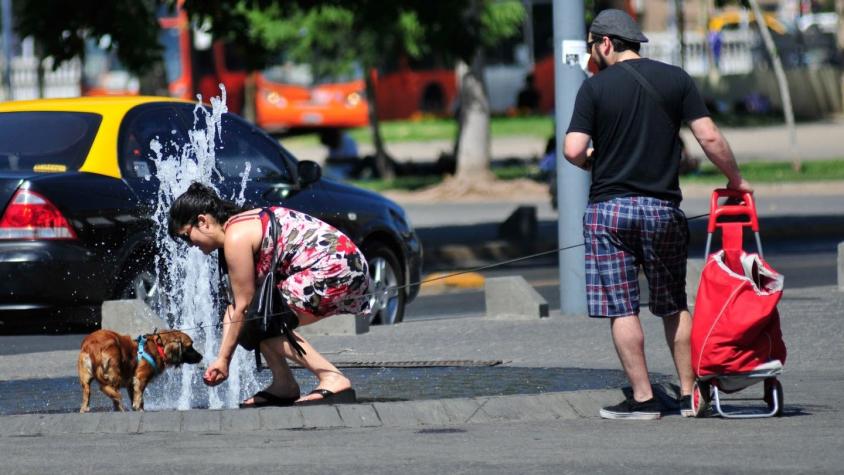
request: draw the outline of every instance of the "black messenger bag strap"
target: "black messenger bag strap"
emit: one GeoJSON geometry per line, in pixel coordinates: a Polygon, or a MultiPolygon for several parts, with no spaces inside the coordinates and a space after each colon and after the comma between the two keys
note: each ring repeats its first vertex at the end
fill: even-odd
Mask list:
{"type": "Polygon", "coordinates": [[[675,132],[679,130],[671,116],[667,106],[663,97],[642,74],[638,72],[635,68],[623,61],[617,63],[635,79],[659,106],[668,122],[675,132]]]}

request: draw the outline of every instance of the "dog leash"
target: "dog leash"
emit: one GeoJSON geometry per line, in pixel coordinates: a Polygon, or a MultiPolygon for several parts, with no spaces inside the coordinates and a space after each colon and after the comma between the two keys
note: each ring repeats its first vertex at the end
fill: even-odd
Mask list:
{"type": "MultiPolygon", "coordinates": [[[[501,261],[491,264],[419,281],[406,284],[399,286],[393,286],[374,292],[362,295],[358,298],[380,297],[405,288],[417,285],[422,285],[444,279],[465,274],[477,272],[531,259],[542,256],[560,252],[583,246],[585,246],[585,242],[528,255],[512,259],[501,261]]],[[[194,327],[166,330],[158,333],[165,333],[175,331],[201,330],[205,328],[206,324],[200,324],[194,327]]],[[[687,218],[688,222],[709,216],[709,212],[687,218]]],[[[237,322],[242,322],[265,318],[262,316],[250,318],[243,318],[237,322]]],[[[213,325],[218,328],[235,322],[226,323],[222,321],[213,325]]],[[[289,313],[292,315],[293,311],[287,310],[284,312],[279,312],[278,315],[289,313]]]]}

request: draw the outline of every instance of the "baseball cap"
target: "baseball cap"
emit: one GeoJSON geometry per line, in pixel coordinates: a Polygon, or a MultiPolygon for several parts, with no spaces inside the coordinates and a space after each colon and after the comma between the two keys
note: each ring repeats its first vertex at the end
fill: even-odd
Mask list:
{"type": "Polygon", "coordinates": [[[638,25],[628,14],[621,10],[615,9],[607,9],[600,12],[593,21],[590,27],[590,31],[593,35],[610,36],[615,37],[630,42],[641,43],[650,41],[642,32],[638,25]]]}

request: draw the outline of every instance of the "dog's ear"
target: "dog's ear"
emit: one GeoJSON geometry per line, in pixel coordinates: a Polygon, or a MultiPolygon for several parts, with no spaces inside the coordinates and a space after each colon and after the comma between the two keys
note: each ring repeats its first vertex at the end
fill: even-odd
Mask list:
{"type": "Polygon", "coordinates": [[[178,365],[182,364],[183,347],[180,338],[174,338],[172,339],[168,339],[164,346],[164,350],[167,362],[174,365],[178,365]]]}
{"type": "Polygon", "coordinates": [[[168,364],[177,365],[182,364],[183,354],[183,347],[181,333],[176,331],[172,331],[161,334],[161,339],[164,349],[164,354],[168,364]]]}

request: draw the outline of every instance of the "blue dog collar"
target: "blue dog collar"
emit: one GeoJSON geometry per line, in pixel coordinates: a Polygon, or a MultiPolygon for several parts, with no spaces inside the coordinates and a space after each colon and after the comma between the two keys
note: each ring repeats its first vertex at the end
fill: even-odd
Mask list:
{"type": "Polygon", "coordinates": [[[144,344],[144,335],[139,335],[137,339],[138,346],[137,359],[139,363],[142,359],[147,361],[152,367],[156,374],[158,370],[157,364],[155,360],[150,354],[145,351],[144,344]]]}

